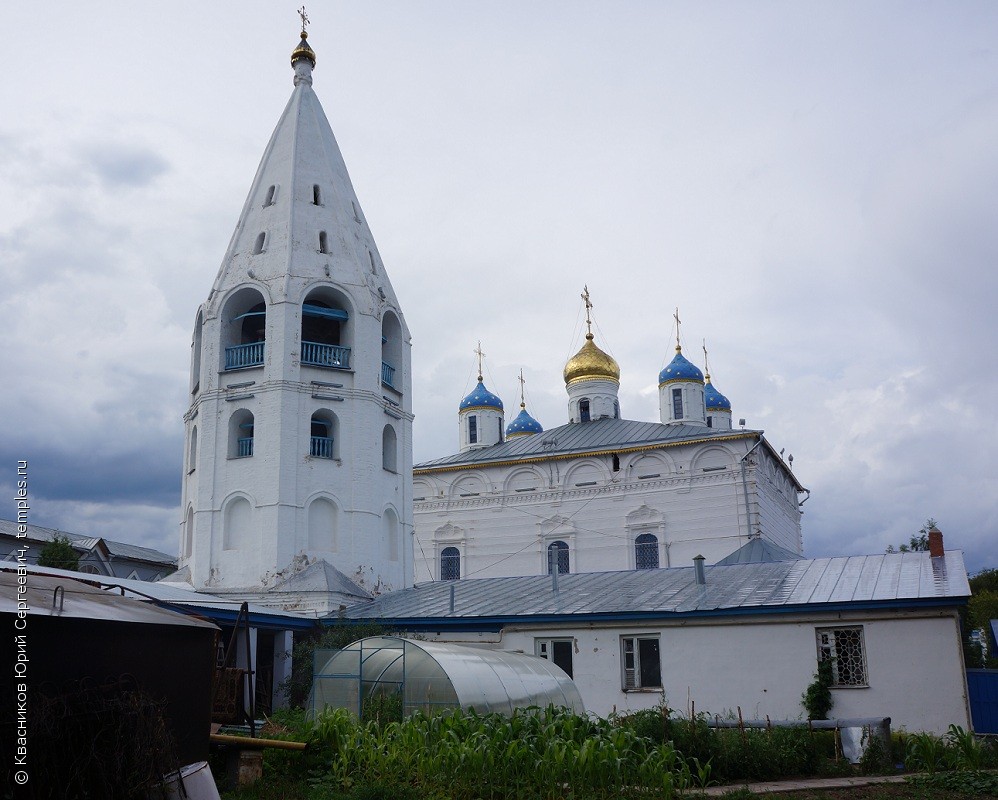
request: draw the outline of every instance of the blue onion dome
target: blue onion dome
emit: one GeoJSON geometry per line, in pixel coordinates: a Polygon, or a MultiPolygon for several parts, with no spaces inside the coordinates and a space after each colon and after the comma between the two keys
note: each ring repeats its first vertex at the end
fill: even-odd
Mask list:
{"type": "Polygon", "coordinates": [[[731,406],[730,401],[713,386],[708,372],[706,376],[706,381],[704,391],[705,406],[707,411],[731,411],[731,406]]]}
{"type": "Polygon", "coordinates": [[[505,408],[500,398],[485,388],[480,375],[476,388],[462,400],[459,406],[459,411],[480,408],[496,409],[501,411],[505,408]]]}
{"type": "Polygon", "coordinates": [[[525,405],[521,404],[521,411],[513,421],[506,427],[506,435],[507,439],[523,436],[531,435],[544,432],[539,422],[532,417],[525,409],[525,405]]]}
{"type": "Polygon", "coordinates": [[[659,385],[677,381],[689,381],[703,383],[703,373],[692,363],[682,355],[681,347],[677,345],[676,354],[673,359],[659,374],[659,385]]]}

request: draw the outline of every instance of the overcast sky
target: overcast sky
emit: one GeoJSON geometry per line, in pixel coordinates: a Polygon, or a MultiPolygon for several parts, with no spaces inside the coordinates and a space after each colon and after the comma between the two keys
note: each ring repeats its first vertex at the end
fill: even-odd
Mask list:
{"type": "MultiPolygon", "coordinates": [[[[998,386],[998,50],[998,3],[938,2],[364,2],[312,3],[310,38],[318,59],[314,80],[413,335],[415,460],[428,460],[457,450],[456,405],[473,384],[475,342],[487,352],[486,382],[516,414],[519,368],[526,375],[528,408],[546,428],[568,421],[562,367],[581,344],[579,293],[589,284],[600,343],[621,364],[621,408],[628,419],[657,420],[657,372],[673,356],[673,308],[680,307],[684,352],[702,367],[701,341],[706,337],[714,383],[732,402],[734,413],[794,456],[794,472],[812,492],[802,520],[807,556],[876,553],[905,540],[931,515],[974,570],[998,564],[998,436],[993,418],[998,386]]],[[[0,5],[0,242],[2,353],[0,364],[0,516],[11,518],[16,460],[29,460],[30,522],[176,551],[191,332],[197,306],[206,299],[267,140],[293,88],[288,58],[298,39],[293,2],[91,2],[0,5]]]]}

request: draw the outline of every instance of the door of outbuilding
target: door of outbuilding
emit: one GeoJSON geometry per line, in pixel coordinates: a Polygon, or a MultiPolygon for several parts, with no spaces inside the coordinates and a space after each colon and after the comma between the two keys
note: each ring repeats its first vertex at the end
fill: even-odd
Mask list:
{"type": "Polygon", "coordinates": [[[980,669],[968,669],[967,674],[967,682],[972,721],[975,732],[981,734],[998,734],[998,670],[980,669]]]}

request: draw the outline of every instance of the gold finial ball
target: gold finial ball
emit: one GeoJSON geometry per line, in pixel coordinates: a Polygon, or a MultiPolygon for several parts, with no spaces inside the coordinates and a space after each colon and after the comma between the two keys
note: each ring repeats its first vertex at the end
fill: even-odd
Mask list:
{"type": "Polygon", "coordinates": [[[588,334],[585,343],[578,353],[569,360],[564,369],[564,379],[567,386],[586,380],[609,380],[619,384],[620,370],[618,363],[609,355],[595,345],[592,334],[588,334]]]}

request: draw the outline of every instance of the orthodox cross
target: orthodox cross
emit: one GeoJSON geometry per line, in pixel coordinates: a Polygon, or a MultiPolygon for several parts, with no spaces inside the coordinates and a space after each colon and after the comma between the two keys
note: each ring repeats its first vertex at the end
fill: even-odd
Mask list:
{"type": "Polygon", "coordinates": [[[309,21],[304,4],[297,12],[301,19],[302,23],[302,38],[307,38],[306,28],[310,21],[309,21]]]}
{"type": "Polygon", "coordinates": [[[524,393],[525,389],[525,380],[523,376],[523,371],[521,367],[518,379],[521,385],[521,409],[525,409],[525,397],[524,393]]]}
{"type": "Polygon", "coordinates": [[[676,325],[676,342],[677,340],[676,351],[681,353],[680,334],[680,329],[681,321],[679,316],[678,307],[676,307],[674,318],[676,325]]]}
{"type": "Polygon", "coordinates": [[[481,348],[481,343],[479,339],[477,347],[474,351],[478,358],[478,380],[480,383],[483,379],[483,359],[485,355],[481,348]]]}
{"type": "Polygon", "coordinates": [[[584,285],[584,290],[581,296],[584,301],[586,309],[587,339],[592,337],[591,330],[591,317],[590,312],[593,307],[588,290],[588,286],[584,285]]]}
{"type": "Polygon", "coordinates": [[[706,347],[706,343],[704,338],[703,343],[704,363],[705,369],[705,373],[708,383],[710,379],[708,360],[708,351],[706,347]]]}

